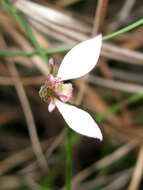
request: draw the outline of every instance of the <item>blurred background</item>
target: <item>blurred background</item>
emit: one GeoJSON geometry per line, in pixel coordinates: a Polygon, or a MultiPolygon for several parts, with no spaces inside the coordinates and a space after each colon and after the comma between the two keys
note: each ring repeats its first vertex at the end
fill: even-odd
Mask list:
{"type": "MultiPolygon", "coordinates": [[[[9,13],[8,8],[4,2],[9,2],[9,4],[25,21],[42,48],[49,52],[49,57],[53,56],[55,61],[57,70],[65,54],[73,46],[79,42],[95,36],[101,32],[104,36],[114,32],[142,18],[143,9],[143,5],[142,1],[136,0],[67,0],[11,0],[7,1],[1,0],[0,5],[0,190],[45,190],[50,189],[54,190],[59,189],[64,190],[65,182],[65,164],[66,160],[65,151],[65,123],[57,109],[51,113],[48,112],[47,105],[40,98],[38,92],[41,86],[47,77],[48,71],[47,67],[39,55],[35,53],[36,50],[32,43],[23,26],[9,13]]],[[[103,143],[98,140],[81,136],[72,131],[72,190],[139,190],[143,189],[143,182],[142,178],[143,166],[143,69],[143,55],[142,51],[143,43],[143,25],[128,32],[103,42],[102,52],[96,68],[86,77],[73,81],[74,90],[72,102],[90,113],[95,119],[99,125],[104,137],[103,143]]]]}

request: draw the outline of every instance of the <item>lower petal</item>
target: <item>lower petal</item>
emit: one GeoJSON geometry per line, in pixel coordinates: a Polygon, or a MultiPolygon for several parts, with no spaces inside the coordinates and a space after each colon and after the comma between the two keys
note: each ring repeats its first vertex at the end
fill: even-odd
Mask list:
{"type": "Polygon", "coordinates": [[[55,100],[52,96],[51,99],[50,103],[48,107],[48,111],[51,112],[55,109],[56,103],[55,105],[55,100]]]}
{"type": "Polygon", "coordinates": [[[56,105],[66,122],[69,126],[71,128],[78,133],[86,136],[96,138],[102,141],[103,137],[102,138],[102,134],[98,126],[90,115],[85,111],[76,107],[62,102],[56,99],[55,102],[56,105]]]}

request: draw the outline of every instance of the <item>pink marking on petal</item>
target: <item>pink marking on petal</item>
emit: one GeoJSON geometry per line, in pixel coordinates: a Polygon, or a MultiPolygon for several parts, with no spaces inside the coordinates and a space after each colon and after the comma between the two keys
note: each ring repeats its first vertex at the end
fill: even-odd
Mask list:
{"type": "Polygon", "coordinates": [[[54,97],[50,97],[51,99],[50,103],[48,107],[48,111],[51,112],[54,110],[56,106],[54,97]]]}
{"type": "Polygon", "coordinates": [[[72,84],[70,83],[65,83],[67,84],[61,83],[59,83],[58,87],[55,89],[56,93],[59,97],[62,102],[66,102],[70,100],[72,96],[72,89],[73,91],[72,84]]]}
{"type": "Polygon", "coordinates": [[[48,81],[46,82],[50,83],[50,87],[53,88],[54,87],[56,83],[56,79],[54,78],[52,74],[48,74],[48,81]]]}
{"type": "Polygon", "coordinates": [[[61,94],[62,95],[59,95],[60,100],[63,102],[68,102],[71,98],[72,96],[71,95],[69,96],[61,94]]]}

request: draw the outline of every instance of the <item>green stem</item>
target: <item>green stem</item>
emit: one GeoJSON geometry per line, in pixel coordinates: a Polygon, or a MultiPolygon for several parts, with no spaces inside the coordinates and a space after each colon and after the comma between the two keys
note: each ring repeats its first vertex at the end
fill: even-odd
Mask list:
{"type": "MultiPolygon", "coordinates": [[[[111,34],[104,36],[103,35],[103,40],[107,40],[119,35],[129,31],[143,24],[143,18],[137,21],[138,22],[132,23],[132,24],[117,31],[111,34]]],[[[24,53],[26,52],[12,52],[0,51],[0,57],[4,57],[8,56],[12,57],[13,56],[32,56],[36,54],[41,53],[39,51],[24,53]]],[[[49,50],[45,50],[42,50],[42,55],[44,51],[44,60],[45,58],[47,62],[46,54],[47,55],[49,55],[63,53],[69,51],[74,46],[69,46],[71,47],[63,48],[57,48],[49,50]]],[[[3,2],[5,0],[2,0],[2,4],[3,2]]],[[[7,5],[6,3],[5,7],[7,5]]],[[[13,8],[12,10],[14,11],[13,8]]],[[[39,48],[39,43],[38,46],[39,48]]],[[[38,48],[36,49],[38,50],[38,48]]],[[[41,50],[41,48],[39,49],[41,50]]],[[[28,29],[29,31],[29,28],[28,29]]]]}
{"type": "Polygon", "coordinates": [[[98,122],[102,122],[103,121],[111,114],[116,112],[120,110],[124,107],[128,105],[136,102],[142,99],[143,98],[143,94],[135,94],[133,95],[126,100],[122,103],[118,103],[114,105],[110,108],[105,111],[104,113],[97,115],[96,119],[98,122]]]}
{"type": "Polygon", "coordinates": [[[141,18],[141,19],[129,25],[128,26],[121,29],[111,34],[107,35],[103,37],[103,40],[107,40],[119,35],[129,31],[143,24],[143,18],[141,18]]]}
{"type": "Polygon", "coordinates": [[[71,177],[72,163],[72,150],[71,143],[72,145],[71,140],[71,133],[70,129],[66,124],[66,190],[71,190],[71,177]]]}
{"type": "Polygon", "coordinates": [[[49,69],[49,62],[44,50],[41,47],[35,37],[25,21],[18,13],[18,12],[14,10],[10,3],[6,0],[1,0],[1,2],[8,10],[15,18],[24,28],[31,41],[37,50],[37,54],[38,52],[41,56],[44,62],[47,64],[47,65],[49,69]]]}
{"type": "MultiPolygon", "coordinates": [[[[4,50],[1,50],[0,53],[0,57],[6,57],[21,56],[25,56],[30,57],[39,53],[37,51],[31,52],[26,52],[28,53],[24,52],[19,52],[21,51],[17,52],[19,51],[15,52],[17,51],[13,52],[15,51],[12,52],[4,50]]],[[[45,50],[45,54],[49,56],[50,55],[64,53],[69,51],[72,47],[70,45],[69,47],[61,48],[55,48],[47,50],[45,50]]]]}

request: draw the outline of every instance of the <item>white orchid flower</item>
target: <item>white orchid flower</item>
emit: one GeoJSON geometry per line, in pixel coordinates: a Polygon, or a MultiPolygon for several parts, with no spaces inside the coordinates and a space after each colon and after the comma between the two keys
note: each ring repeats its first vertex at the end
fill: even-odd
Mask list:
{"type": "Polygon", "coordinates": [[[47,103],[49,103],[48,109],[50,113],[51,112],[53,111],[56,106],[70,128],[77,132],[77,133],[90,137],[96,138],[100,140],[102,140],[102,134],[98,126],[93,119],[87,112],[72,105],[65,103],[70,100],[72,96],[72,92],[73,88],[71,83],[64,83],[64,81],[81,77],[85,75],[91,71],[95,66],[97,63],[100,54],[102,43],[102,36],[101,34],[93,38],[80,43],[70,50],[65,56],[60,66],[56,77],[55,78],[52,74],[54,69],[54,64],[52,59],[50,59],[50,63],[51,69],[47,79],[44,84],[41,88],[39,92],[40,97],[47,103]],[[50,104],[49,102],[50,99],[50,104]]]}

